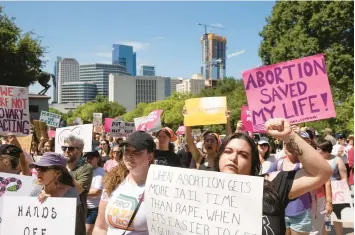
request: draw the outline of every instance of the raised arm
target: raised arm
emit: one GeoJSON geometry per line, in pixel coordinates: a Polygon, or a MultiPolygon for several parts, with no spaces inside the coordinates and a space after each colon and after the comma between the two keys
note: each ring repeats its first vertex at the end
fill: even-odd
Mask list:
{"type": "Polygon", "coordinates": [[[226,136],[228,136],[232,134],[233,132],[232,133],[232,128],[230,122],[230,112],[231,114],[230,110],[227,110],[226,113],[227,122],[225,126],[226,130],[226,136]]]}
{"type": "Polygon", "coordinates": [[[197,167],[198,167],[203,157],[201,154],[201,153],[197,147],[196,146],[192,137],[192,128],[188,126],[185,126],[185,135],[186,141],[188,145],[193,158],[195,160],[197,167]]]}
{"type": "Polygon", "coordinates": [[[332,169],[325,159],[320,155],[316,149],[315,149],[300,137],[300,136],[293,132],[289,122],[285,119],[271,119],[265,124],[266,130],[269,134],[275,138],[279,138],[285,141],[287,146],[288,150],[298,156],[299,160],[303,166],[303,168],[296,173],[292,186],[288,196],[290,200],[298,197],[325,184],[329,179],[332,173],[332,169]]]}

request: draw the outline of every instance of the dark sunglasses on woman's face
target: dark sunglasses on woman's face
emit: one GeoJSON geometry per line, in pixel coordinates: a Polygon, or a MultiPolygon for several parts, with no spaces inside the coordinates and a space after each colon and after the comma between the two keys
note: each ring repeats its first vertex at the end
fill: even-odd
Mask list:
{"type": "Polygon", "coordinates": [[[120,151],[111,151],[115,154],[122,152],[120,151]]]}
{"type": "Polygon", "coordinates": [[[270,145],[266,144],[262,144],[259,146],[264,147],[268,147],[270,145]]]}
{"type": "Polygon", "coordinates": [[[61,150],[64,152],[68,150],[70,152],[74,151],[76,149],[81,149],[78,147],[73,147],[69,146],[71,147],[65,146],[61,146],[61,150]]]}
{"type": "Polygon", "coordinates": [[[56,169],[52,167],[36,167],[36,171],[38,172],[42,172],[43,173],[51,169],[56,169]]]}

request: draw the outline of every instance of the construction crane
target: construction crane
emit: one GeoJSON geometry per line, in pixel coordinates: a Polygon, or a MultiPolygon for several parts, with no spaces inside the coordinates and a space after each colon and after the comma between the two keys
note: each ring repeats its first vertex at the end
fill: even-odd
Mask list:
{"type": "Polygon", "coordinates": [[[197,24],[197,25],[202,26],[205,28],[205,34],[208,34],[208,28],[207,30],[208,26],[210,28],[215,28],[224,30],[228,30],[226,28],[220,27],[215,26],[206,24],[198,23],[197,24]]]}

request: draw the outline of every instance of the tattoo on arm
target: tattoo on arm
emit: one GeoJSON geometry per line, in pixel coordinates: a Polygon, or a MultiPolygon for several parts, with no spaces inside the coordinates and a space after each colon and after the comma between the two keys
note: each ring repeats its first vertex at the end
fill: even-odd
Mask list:
{"type": "Polygon", "coordinates": [[[289,140],[288,140],[286,144],[286,147],[288,151],[294,155],[300,156],[304,153],[303,152],[299,147],[298,145],[293,138],[289,140]]]}

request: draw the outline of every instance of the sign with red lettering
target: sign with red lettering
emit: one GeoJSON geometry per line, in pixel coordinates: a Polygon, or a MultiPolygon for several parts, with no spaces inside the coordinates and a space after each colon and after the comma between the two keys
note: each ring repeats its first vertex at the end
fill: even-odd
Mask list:
{"type": "Polygon", "coordinates": [[[243,72],[243,78],[249,106],[253,123],[253,127],[254,131],[259,131],[264,129],[264,123],[271,118],[285,118],[292,124],[331,118],[336,116],[331,92],[326,69],[325,60],[323,54],[311,56],[267,66],[261,67],[243,72]]]}
{"type": "Polygon", "coordinates": [[[332,193],[332,204],[339,204],[350,203],[352,202],[350,190],[348,184],[345,180],[340,180],[336,181],[331,181],[332,193]]]}
{"type": "Polygon", "coordinates": [[[30,117],[28,99],[28,88],[22,87],[8,86],[0,85],[0,135],[7,135],[26,136],[30,134],[30,117]]]}
{"type": "Polygon", "coordinates": [[[161,127],[161,118],[160,120],[161,115],[163,112],[163,110],[153,110],[147,117],[144,121],[140,123],[138,127],[135,129],[138,131],[151,131],[151,132],[159,130],[161,127]]]}

